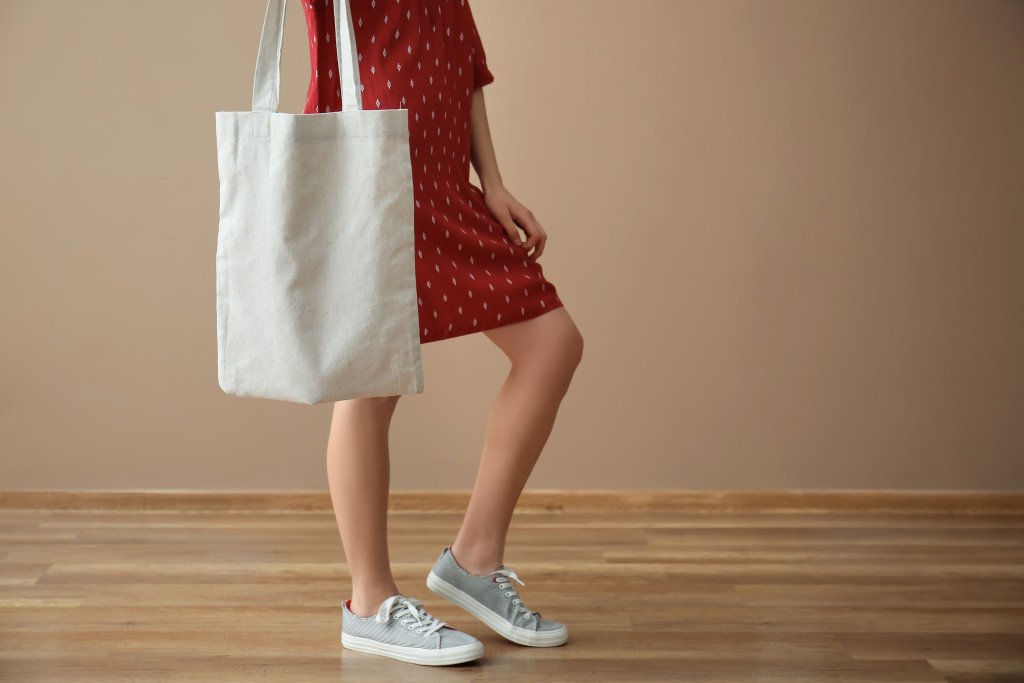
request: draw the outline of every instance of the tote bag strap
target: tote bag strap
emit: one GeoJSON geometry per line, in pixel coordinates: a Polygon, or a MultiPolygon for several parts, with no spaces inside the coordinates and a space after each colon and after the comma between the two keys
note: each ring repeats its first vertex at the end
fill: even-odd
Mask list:
{"type": "MultiPolygon", "coordinates": [[[[278,112],[280,92],[280,70],[283,41],[286,0],[269,0],[264,22],[258,53],[254,83],[252,110],[278,112]]],[[[362,110],[362,102],[355,36],[349,0],[334,0],[335,38],[339,69],[341,73],[341,87],[343,111],[362,110]]]]}

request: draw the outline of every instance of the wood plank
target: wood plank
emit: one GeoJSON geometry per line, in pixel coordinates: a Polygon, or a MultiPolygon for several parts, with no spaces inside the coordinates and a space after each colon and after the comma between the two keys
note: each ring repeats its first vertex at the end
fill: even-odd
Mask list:
{"type": "MultiPolygon", "coordinates": [[[[517,508],[521,511],[630,513],[638,510],[679,512],[687,510],[720,513],[765,512],[787,513],[862,512],[989,514],[1024,514],[1024,494],[1011,491],[881,490],[788,491],[784,490],[751,491],[747,490],[693,491],[669,490],[552,490],[529,489],[522,493],[517,508]]],[[[167,491],[0,491],[0,509],[210,510],[328,511],[332,509],[329,491],[167,491]]],[[[461,490],[398,490],[390,492],[389,508],[393,510],[430,511],[465,511],[471,491],[461,490]]]]}

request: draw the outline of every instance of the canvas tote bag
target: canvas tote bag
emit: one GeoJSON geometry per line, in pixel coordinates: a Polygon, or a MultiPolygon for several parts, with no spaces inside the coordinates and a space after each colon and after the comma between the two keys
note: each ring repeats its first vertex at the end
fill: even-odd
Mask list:
{"type": "Polygon", "coordinates": [[[216,258],[216,294],[219,386],[229,394],[313,404],[352,398],[423,392],[414,254],[414,205],[408,109],[363,110],[352,14],[348,0],[335,0],[335,29],[343,111],[303,114],[277,112],[286,0],[269,0],[258,53],[251,111],[216,111],[220,208],[216,258]]]}

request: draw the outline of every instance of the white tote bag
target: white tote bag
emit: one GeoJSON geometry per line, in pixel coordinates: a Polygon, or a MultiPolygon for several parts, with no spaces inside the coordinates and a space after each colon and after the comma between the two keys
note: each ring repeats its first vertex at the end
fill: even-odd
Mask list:
{"type": "Polygon", "coordinates": [[[408,109],[363,110],[354,31],[349,0],[335,0],[335,32],[342,86],[343,111],[303,114],[277,112],[286,0],[269,0],[257,57],[252,111],[216,111],[220,208],[216,261],[216,292],[219,386],[229,394],[313,404],[363,397],[421,393],[423,389],[414,255],[414,205],[408,109]]]}

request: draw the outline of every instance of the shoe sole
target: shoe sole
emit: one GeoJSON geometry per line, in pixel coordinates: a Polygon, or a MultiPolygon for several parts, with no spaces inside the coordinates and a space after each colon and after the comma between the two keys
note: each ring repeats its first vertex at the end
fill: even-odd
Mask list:
{"type": "Polygon", "coordinates": [[[537,632],[513,625],[468,594],[441,578],[431,570],[426,581],[427,587],[435,593],[470,613],[500,635],[518,644],[537,647],[548,647],[564,644],[568,638],[568,631],[566,627],[551,631],[537,632]]]}
{"type": "Polygon", "coordinates": [[[455,647],[433,650],[388,644],[370,639],[352,635],[341,632],[341,642],[344,647],[356,651],[388,657],[410,663],[425,665],[445,665],[456,664],[474,660],[482,656],[484,652],[483,644],[479,642],[455,647]]]}

